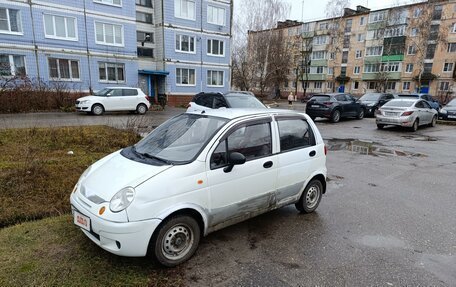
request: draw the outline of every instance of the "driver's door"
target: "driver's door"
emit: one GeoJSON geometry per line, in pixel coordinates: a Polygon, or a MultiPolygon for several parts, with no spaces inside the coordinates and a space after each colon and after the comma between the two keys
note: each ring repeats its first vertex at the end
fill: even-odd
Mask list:
{"type": "Polygon", "coordinates": [[[276,204],[275,196],[277,176],[277,156],[273,154],[272,132],[271,117],[260,120],[249,121],[237,125],[228,130],[218,143],[216,147],[209,155],[207,159],[207,177],[209,188],[210,209],[209,214],[209,229],[215,230],[244,220],[274,208],[276,204]],[[237,165],[227,173],[225,169],[229,164],[228,157],[231,152],[238,152],[246,156],[246,162],[241,165],[237,165]]]}
{"type": "Polygon", "coordinates": [[[112,89],[107,95],[105,99],[104,106],[106,111],[118,111],[123,109],[123,96],[122,89],[112,89]]]}

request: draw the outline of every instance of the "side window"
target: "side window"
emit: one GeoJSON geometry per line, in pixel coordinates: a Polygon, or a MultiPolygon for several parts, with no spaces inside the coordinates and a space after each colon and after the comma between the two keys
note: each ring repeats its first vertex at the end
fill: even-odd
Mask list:
{"type": "Polygon", "coordinates": [[[227,106],[225,99],[220,95],[218,95],[214,97],[213,108],[216,109],[224,107],[228,107],[227,106]]]}
{"type": "Polygon", "coordinates": [[[123,95],[123,93],[121,89],[113,89],[110,93],[111,95],[109,96],[114,97],[122,97],[123,95]]]}
{"type": "Polygon", "coordinates": [[[337,101],[346,101],[345,95],[338,95],[335,97],[337,101]]]}
{"type": "Polygon", "coordinates": [[[196,104],[210,108],[212,108],[213,97],[209,96],[205,95],[207,96],[202,96],[198,97],[195,101],[196,104]]]}
{"type": "Polygon", "coordinates": [[[415,104],[416,109],[417,108],[424,108],[425,107],[423,103],[425,103],[421,101],[415,104]]]}
{"type": "Polygon", "coordinates": [[[239,126],[234,130],[232,130],[228,137],[218,145],[211,157],[210,163],[211,169],[222,167],[228,164],[228,155],[233,152],[238,152],[244,155],[247,161],[267,156],[272,154],[272,140],[270,122],[264,123],[255,123],[255,124],[239,126]]]}
{"type": "Polygon", "coordinates": [[[429,103],[427,102],[422,102],[424,108],[431,109],[431,107],[429,103]]]}
{"type": "Polygon", "coordinates": [[[135,89],[124,89],[123,91],[123,95],[126,96],[136,96],[138,95],[138,91],[135,89]]]}
{"type": "Polygon", "coordinates": [[[315,141],[314,136],[312,130],[306,120],[300,119],[279,119],[278,124],[280,140],[280,147],[281,151],[285,151],[308,147],[315,145],[315,141]]]}

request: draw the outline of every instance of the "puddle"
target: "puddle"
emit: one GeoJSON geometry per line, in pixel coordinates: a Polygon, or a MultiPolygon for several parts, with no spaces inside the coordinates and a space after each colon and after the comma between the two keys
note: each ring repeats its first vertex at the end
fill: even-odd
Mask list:
{"type": "Polygon", "coordinates": [[[325,142],[329,151],[338,151],[345,150],[364,155],[381,156],[400,156],[423,157],[427,157],[425,154],[409,152],[390,148],[378,143],[370,141],[366,141],[351,139],[330,139],[325,142]]]}
{"type": "Polygon", "coordinates": [[[438,141],[438,138],[429,136],[419,135],[403,135],[402,137],[407,139],[411,139],[417,141],[438,141]]]}
{"type": "Polygon", "coordinates": [[[358,242],[363,245],[370,247],[377,248],[405,248],[407,244],[403,241],[393,236],[387,236],[371,235],[373,236],[366,235],[359,239],[358,242]]]}

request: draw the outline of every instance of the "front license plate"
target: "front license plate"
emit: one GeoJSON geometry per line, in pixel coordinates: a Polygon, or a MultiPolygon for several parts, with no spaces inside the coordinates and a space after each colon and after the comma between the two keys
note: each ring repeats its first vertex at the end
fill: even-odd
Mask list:
{"type": "Polygon", "coordinates": [[[74,224],[88,231],[90,231],[90,218],[79,213],[80,212],[74,211],[74,224]]]}

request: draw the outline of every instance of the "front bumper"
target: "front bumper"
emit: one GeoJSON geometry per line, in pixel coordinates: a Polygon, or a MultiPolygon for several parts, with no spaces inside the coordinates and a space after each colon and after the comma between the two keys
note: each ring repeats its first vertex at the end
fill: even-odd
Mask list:
{"type": "Polygon", "coordinates": [[[330,109],[306,109],[306,114],[307,114],[311,117],[315,118],[317,117],[330,118],[332,110],[330,109]]]}
{"type": "Polygon", "coordinates": [[[75,210],[84,215],[90,218],[90,232],[81,228],[85,235],[91,239],[96,244],[105,250],[114,254],[122,256],[137,257],[141,257],[146,255],[152,234],[161,222],[161,219],[151,219],[142,221],[130,222],[115,222],[107,220],[93,214],[87,209],[76,199],[76,195],[72,194],[70,199],[72,211],[73,214],[75,210]]]}
{"type": "Polygon", "coordinates": [[[393,125],[405,127],[412,127],[415,120],[416,119],[412,116],[400,117],[388,117],[380,115],[376,115],[376,124],[391,125],[393,125]]]}
{"type": "Polygon", "coordinates": [[[77,104],[75,105],[76,111],[83,112],[88,112],[92,111],[89,109],[91,108],[90,104],[83,103],[85,104],[77,104]]]}

